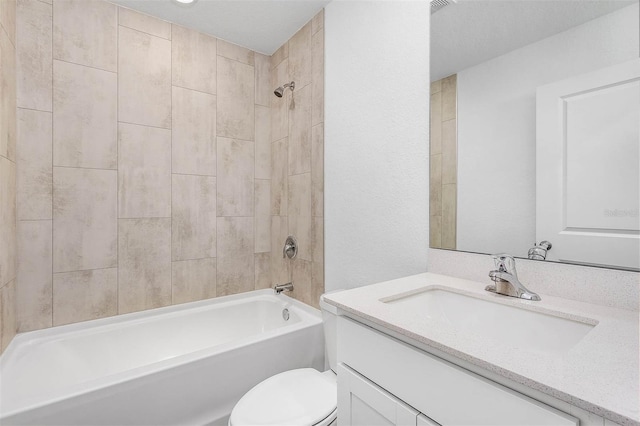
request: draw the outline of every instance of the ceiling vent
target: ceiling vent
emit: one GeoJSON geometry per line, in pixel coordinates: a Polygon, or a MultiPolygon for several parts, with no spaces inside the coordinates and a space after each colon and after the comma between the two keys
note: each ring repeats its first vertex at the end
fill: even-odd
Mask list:
{"type": "Polygon", "coordinates": [[[434,13],[451,4],[457,2],[457,0],[431,0],[430,4],[431,8],[431,14],[435,14],[434,13]]]}

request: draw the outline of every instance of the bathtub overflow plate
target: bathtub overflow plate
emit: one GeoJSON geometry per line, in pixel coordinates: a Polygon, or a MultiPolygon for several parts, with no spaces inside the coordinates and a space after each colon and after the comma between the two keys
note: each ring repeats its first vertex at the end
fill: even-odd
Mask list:
{"type": "Polygon", "coordinates": [[[284,308],[282,312],[282,316],[285,321],[288,321],[290,316],[289,310],[286,308],[284,308]]]}

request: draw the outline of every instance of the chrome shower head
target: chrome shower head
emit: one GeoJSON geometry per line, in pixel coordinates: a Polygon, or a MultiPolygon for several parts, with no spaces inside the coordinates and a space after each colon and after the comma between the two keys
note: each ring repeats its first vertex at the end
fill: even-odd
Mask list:
{"type": "Polygon", "coordinates": [[[282,97],[286,88],[290,88],[291,91],[293,91],[295,87],[295,83],[296,82],[292,81],[291,82],[279,87],[276,90],[275,88],[274,94],[278,97],[282,97]]]}

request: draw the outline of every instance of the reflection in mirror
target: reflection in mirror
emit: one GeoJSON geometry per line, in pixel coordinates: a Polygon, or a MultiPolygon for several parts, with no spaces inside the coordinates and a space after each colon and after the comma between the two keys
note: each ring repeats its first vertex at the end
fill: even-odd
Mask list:
{"type": "Polygon", "coordinates": [[[640,270],[640,210],[639,127],[640,102],[639,15],[638,0],[559,1],[513,0],[459,0],[437,10],[431,17],[431,145],[430,168],[430,247],[485,253],[507,252],[518,257],[640,270]]]}

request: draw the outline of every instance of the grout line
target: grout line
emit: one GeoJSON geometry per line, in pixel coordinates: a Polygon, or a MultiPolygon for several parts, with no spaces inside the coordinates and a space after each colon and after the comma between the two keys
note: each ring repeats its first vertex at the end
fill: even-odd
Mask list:
{"type": "Polygon", "coordinates": [[[23,107],[17,106],[16,109],[19,110],[23,110],[37,112],[52,114],[53,114],[53,111],[42,110],[30,108],[23,107]]]}
{"type": "Polygon", "coordinates": [[[116,20],[117,24],[116,39],[116,119],[116,167],[117,171],[116,182],[116,261],[117,268],[116,275],[116,315],[120,314],[120,249],[119,245],[120,229],[119,217],[120,213],[120,187],[119,183],[120,177],[119,169],[120,157],[120,149],[119,120],[120,80],[120,52],[119,47],[120,33],[119,24],[120,8],[116,6],[116,20]]]}
{"type": "Polygon", "coordinates": [[[54,272],[53,275],[65,274],[72,273],[82,272],[93,271],[107,270],[114,269],[118,269],[116,265],[111,267],[92,268],[86,269],[80,269],[76,270],[62,271],[54,272]]]}
{"type": "Polygon", "coordinates": [[[51,167],[56,168],[75,169],[92,170],[113,171],[117,172],[118,170],[117,168],[115,169],[100,168],[94,167],[90,167],[70,166],[58,165],[54,165],[51,167]]]}
{"type": "Polygon", "coordinates": [[[131,122],[121,121],[119,119],[118,124],[125,124],[138,126],[145,127],[160,129],[165,130],[171,130],[170,126],[169,128],[164,127],[156,126],[145,124],[133,123],[131,122]]]}
{"type": "Polygon", "coordinates": [[[173,173],[172,171],[171,175],[186,176],[207,177],[205,178],[215,178],[218,176],[214,175],[207,175],[191,173],[173,173]]]}
{"type": "Polygon", "coordinates": [[[67,60],[66,60],[54,58],[53,59],[54,64],[56,61],[60,62],[88,68],[101,71],[108,72],[113,74],[117,74],[117,71],[108,70],[106,69],[79,63],[74,62],[67,60]]]}
{"type": "Polygon", "coordinates": [[[187,90],[211,96],[217,96],[217,94],[215,93],[206,92],[204,91],[191,88],[175,84],[172,83],[172,88],[177,88],[185,90],[187,90]]]}
{"type": "Polygon", "coordinates": [[[170,285],[171,305],[175,304],[174,297],[173,268],[173,133],[174,127],[173,120],[174,116],[173,111],[174,106],[173,91],[173,36],[172,31],[173,27],[171,23],[169,29],[171,38],[169,41],[170,45],[169,54],[170,58],[169,62],[170,78],[170,124],[171,128],[170,133],[170,180],[169,184],[170,188],[170,203],[169,207],[170,213],[170,239],[169,244],[170,266],[170,275],[169,279],[170,285]]]}
{"type": "Polygon", "coordinates": [[[51,133],[50,137],[51,151],[51,163],[52,167],[51,172],[51,198],[52,202],[51,207],[51,213],[52,217],[51,222],[51,245],[52,249],[51,256],[51,323],[50,327],[54,326],[55,310],[55,293],[53,277],[55,273],[54,267],[55,263],[55,211],[54,207],[55,197],[54,162],[54,142],[53,144],[55,123],[53,118],[54,98],[55,91],[54,90],[53,54],[54,48],[53,36],[54,18],[54,8],[52,3],[51,8],[51,36],[50,40],[51,44],[51,94],[51,133]]]}
{"type": "MultiPolygon", "coordinates": [[[[121,24],[118,22],[118,26],[121,27],[126,28],[140,32],[146,34],[150,36],[156,37],[164,40],[171,41],[171,38],[167,38],[159,35],[150,33],[148,31],[140,30],[142,29],[132,27],[132,26],[121,24]]],[[[161,19],[157,18],[147,15],[145,16],[150,17],[160,20],[161,19]]],[[[170,25],[172,24],[167,21],[162,21],[166,23],[170,25]]],[[[119,22],[119,11],[118,13],[118,20],[119,22]]]]}

